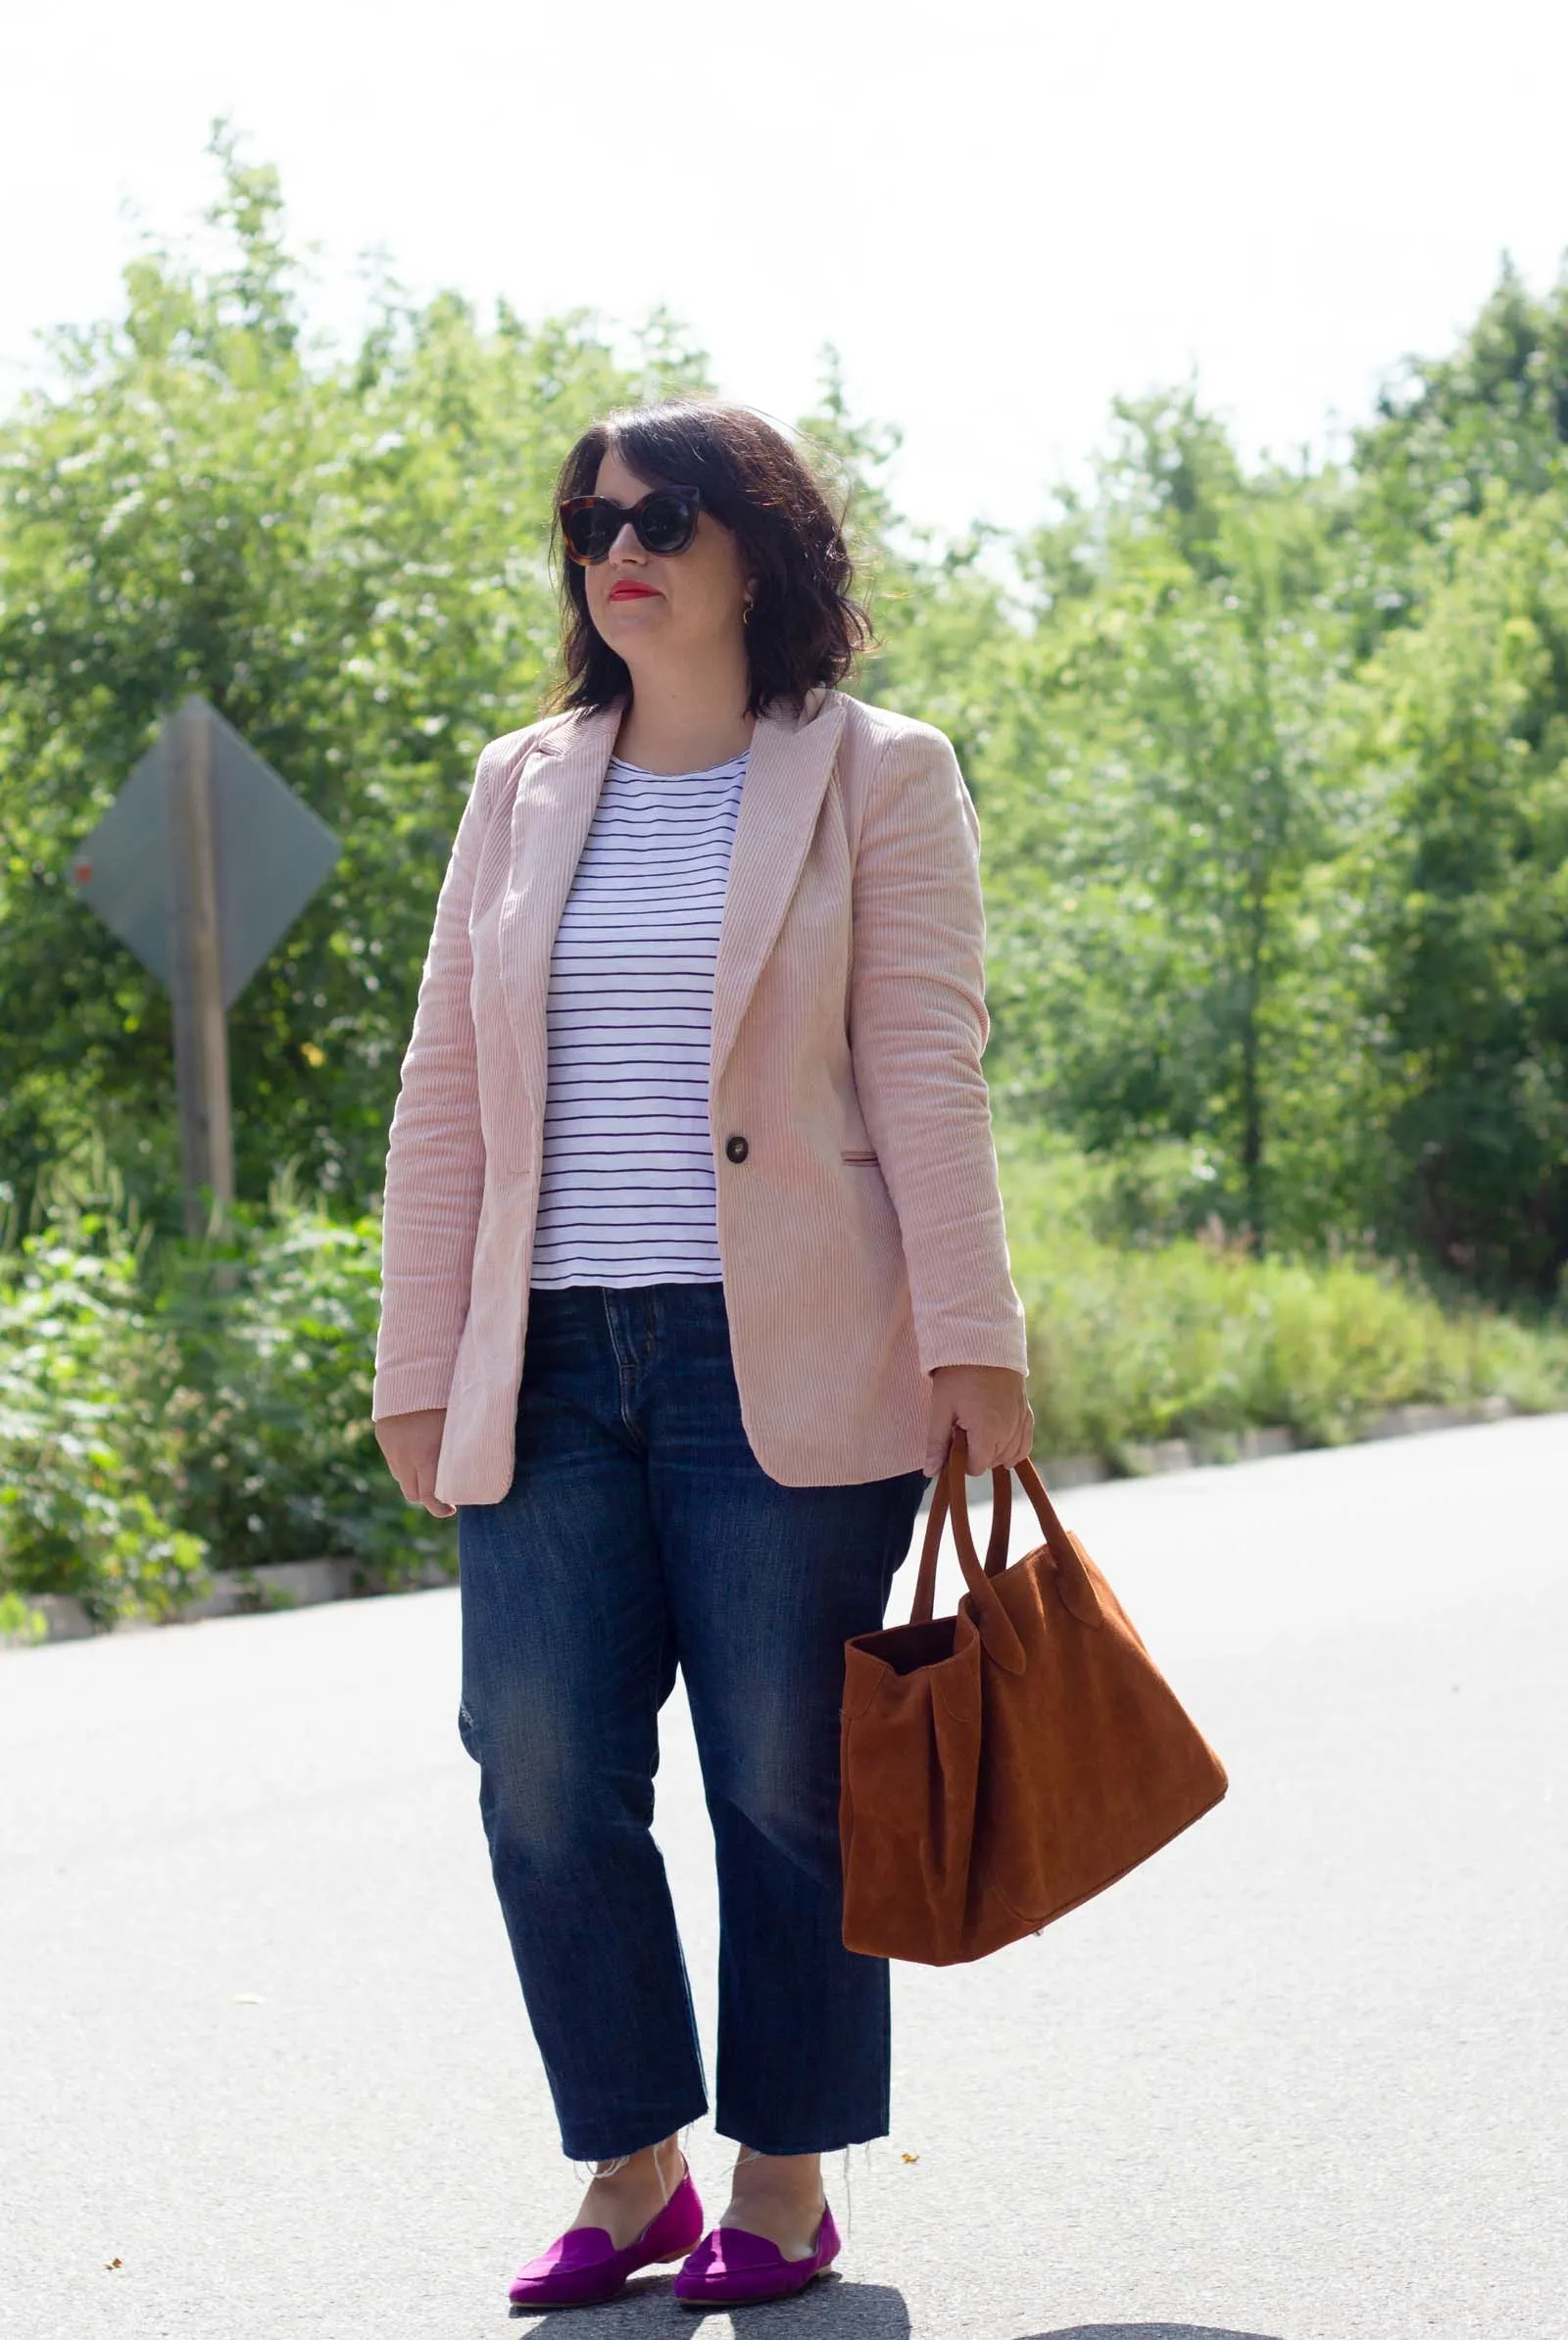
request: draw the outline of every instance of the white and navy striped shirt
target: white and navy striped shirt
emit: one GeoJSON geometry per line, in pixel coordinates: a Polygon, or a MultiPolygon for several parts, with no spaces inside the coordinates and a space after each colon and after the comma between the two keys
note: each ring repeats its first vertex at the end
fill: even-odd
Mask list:
{"type": "Polygon", "coordinates": [[[716,951],[746,764],[745,755],[707,772],[664,777],[612,758],[554,944],[548,1003],[548,1079],[541,1184],[531,1275],[533,1288],[721,1281],[709,1105],[712,992],[716,951]]]}

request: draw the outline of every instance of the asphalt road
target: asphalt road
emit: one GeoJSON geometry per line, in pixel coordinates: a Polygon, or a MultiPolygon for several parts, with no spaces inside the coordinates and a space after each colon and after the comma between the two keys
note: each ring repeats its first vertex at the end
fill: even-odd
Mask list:
{"type": "MultiPolygon", "coordinates": [[[[830,2167],[830,2192],[850,2236],[843,2276],[737,2327],[884,2340],[1568,2340],[1568,1421],[1522,1422],[1072,1493],[1062,1503],[1232,1772],[1229,1801],[1143,1871],[1041,1936],[972,1970],[899,1971],[894,2135],[830,2167]]],[[[484,1868],[473,1773],[455,1736],[457,1599],[445,1590],[0,1657],[0,2332],[9,2340],[492,2339],[540,2327],[507,2319],[506,2279],[568,2216],[577,2181],[558,2151],[484,1868]]],[[[682,1714],[670,1706],[659,1815],[710,2033],[713,1925],[704,1818],[682,1714]]],[[[696,2329],[653,2276],[620,2304],[572,2318],[573,2340],[696,2329]]],[[[705,2127],[693,2136],[693,2167],[717,2207],[728,2149],[705,2127]]]]}

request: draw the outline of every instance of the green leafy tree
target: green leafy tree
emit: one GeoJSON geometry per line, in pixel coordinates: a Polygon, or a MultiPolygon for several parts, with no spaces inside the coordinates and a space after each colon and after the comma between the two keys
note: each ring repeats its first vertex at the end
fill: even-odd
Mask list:
{"type": "Polygon", "coordinates": [[[1014,625],[1004,582],[984,564],[1001,532],[984,527],[954,544],[941,544],[933,531],[914,528],[898,507],[888,475],[903,444],[898,428],[854,415],[837,351],[825,348],[817,405],[798,424],[803,440],[832,490],[845,521],[857,571],[858,590],[870,614],[874,638],[852,688],[867,699],[936,724],[953,740],[971,789],[976,792],[1014,625]]]}
{"type": "Polygon", "coordinates": [[[222,192],[214,212],[230,257],[211,273],[152,251],[128,270],[124,320],[63,338],[64,389],[28,399],[0,431],[0,1172],[27,1215],[41,1170],[101,1127],[150,1207],[170,1221],[177,1194],[168,998],[72,895],[70,857],[172,707],[199,689],[337,832],[345,848],[326,885],[235,1005],[230,1021],[239,1192],[261,1195],[277,1161],[292,1156],[308,1184],[354,1198],[373,1193],[438,881],[480,744],[538,713],[556,652],[555,597],[545,559],[551,484],[570,439],[608,406],[702,381],[705,363],[663,316],[649,323],[638,366],[619,366],[587,317],[525,327],[506,311],[487,332],[452,295],[411,312],[388,295],[358,350],[340,357],[308,349],[271,171],[245,165],[220,133],[222,192]]]}
{"type": "Polygon", "coordinates": [[[1425,547],[1443,538],[1457,519],[1478,514],[1496,486],[1529,498],[1559,484],[1568,430],[1568,265],[1545,296],[1535,298],[1511,262],[1505,262],[1496,285],[1455,352],[1444,358],[1408,362],[1379,399],[1376,419],[1356,434],[1354,466],[1362,485],[1361,527],[1392,568],[1408,572],[1425,547]]]}
{"type": "Polygon", "coordinates": [[[1489,1287],[1551,1294],[1568,1252],[1568,492],[1523,498],[1494,481],[1478,513],[1456,519],[1422,579],[1421,621],[1391,638],[1360,678],[1367,709],[1361,752],[1383,774],[1387,800],[1367,886],[1384,1039],[1396,1227],[1452,1272],[1489,1287]]]}
{"type": "MultiPolygon", "coordinates": [[[[855,689],[941,725],[956,741],[984,827],[995,1087],[1007,1105],[1056,1125],[1109,1165],[1132,1229],[1197,1227],[1211,1215],[1280,1248],[1372,1239],[1501,1289],[1548,1292],[1568,1251],[1563,1199],[1563,535],[1568,503],[1568,275],[1537,299],[1510,268],[1454,353],[1404,368],[1346,468],[1247,464],[1191,389],[1121,406],[1096,483],[1034,531],[943,543],[907,524],[891,490],[899,433],[855,414],[833,351],[803,433],[846,512],[876,632],[855,689]]],[[[545,556],[550,485],[569,439],[608,406],[707,387],[707,359],[663,311],[619,345],[583,315],[529,325],[504,307],[487,326],[452,294],[415,309],[386,280],[357,348],[321,348],[308,334],[275,177],[218,132],[217,266],[150,247],[128,270],[122,318],[60,338],[61,388],[26,399],[0,426],[0,1183],[16,1236],[44,1223],[48,1168],[102,1139],[154,1225],[178,1224],[168,998],[73,897],[72,853],[177,701],[200,689],[338,832],[345,849],[328,881],[232,1012],[239,1194],[258,1207],[282,1160],[349,1226],[373,1201],[436,890],[480,742],[534,716],[551,683],[558,616],[545,556]]]]}
{"type": "Polygon", "coordinates": [[[1312,1077],[1293,1047],[1291,1003],[1323,985],[1324,915],[1313,874],[1338,852],[1348,812],[1329,784],[1327,753],[1333,686],[1346,661],[1345,626],[1335,597],[1339,485],[1274,471],[1247,481],[1223,432],[1189,398],[1119,408],[1123,433],[1094,511],[1072,506],[1028,551],[1041,613],[1014,658],[1011,695],[983,776],[988,800],[1007,823],[1009,850],[992,884],[999,916],[999,1054],[1019,1087],[1101,1150],[1170,1139],[1191,1143],[1216,1179],[1209,1202],[1225,1199],[1258,1242],[1279,1213],[1273,1154],[1312,1077]]]}

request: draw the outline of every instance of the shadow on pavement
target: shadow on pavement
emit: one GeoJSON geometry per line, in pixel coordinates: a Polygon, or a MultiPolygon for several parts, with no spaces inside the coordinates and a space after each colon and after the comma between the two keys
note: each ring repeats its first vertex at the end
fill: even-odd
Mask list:
{"type": "MultiPolygon", "coordinates": [[[[910,2316],[903,2295],[889,2286],[858,2283],[833,2275],[817,2279],[806,2292],[757,2312],[760,2318],[787,2311],[790,2340],[805,2334],[838,2335],[841,2340],[910,2340],[910,2316]]],[[[621,2335],[650,2335],[656,2332],[701,2334],[707,2315],[682,2307],[672,2299],[667,2276],[648,2275],[634,2278],[617,2299],[599,2308],[572,2310],[569,2316],[572,2340],[618,2340],[621,2335]]],[[[514,2311],[511,2329],[520,2334],[559,2328],[561,2318],[551,2314],[514,2311]]],[[[1060,2335],[1059,2340],[1118,2340],[1123,2327],[1073,2335],[1060,2335]]],[[[1183,2333],[1180,2340],[1255,2340],[1257,2336],[1183,2333]]],[[[1168,2327],[1139,2327],[1135,2340],[1162,2340],[1168,2327]]],[[[748,2310],[722,2310],[736,2318],[736,2329],[751,2328],[748,2310]]],[[[776,2321],[767,2328],[780,2333],[784,2327],[776,2321]]],[[[1058,2340],[1056,2335],[1041,2335],[1038,2340],[1058,2340]]]]}
{"type": "Polygon", "coordinates": [[[1068,2327],[1023,2336],[1023,2340],[1279,2340],[1279,2336],[1240,2332],[1227,2328],[1140,2322],[1068,2327]]]}

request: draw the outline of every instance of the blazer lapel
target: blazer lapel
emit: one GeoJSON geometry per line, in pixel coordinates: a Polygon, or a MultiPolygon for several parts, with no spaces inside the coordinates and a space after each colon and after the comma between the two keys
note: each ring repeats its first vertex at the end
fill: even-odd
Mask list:
{"type": "MultiPolygon", "coordinates": [[[[622,711],[619,702],[563,726],[529,754],[518,779],[512,818],[510,881],[497,923],[503,992],[527,1096],[541,1117],[546,1101],[548,1067],[547,1009],[551,960],[557,931],[596,811],[622,711]]],[[[785,716],[762,716],[756,724],[742,793],[715,962],[710,1090],[722,1072],[747,1005],[778,934],[810,843],[844,722],[843,702],[830,693],[815,713],[796,722],[785,716]]]]}
{"type": "Polygon", "coordinates": [[[521,1067],[524,1092],[541,1117],[546,1099],[548,1062],[547,1010],[551,961],[556,935],[601,794],[622,710],[619,702],[565,724],[529,754],[519,776],[512,815],[510,882],[497,924],[503,993],[521,1067]]]}
{"type": "Polygon", "coordinates": [[[748,1002],[772,948],[809,848],[845,718],[842,699],[829,693],[816,712],[796,722],[785,716],[760,718],[755,727],[742,793],[715,965],[710,1084],[710,1097],[722,1072],[748,1002]]]}

